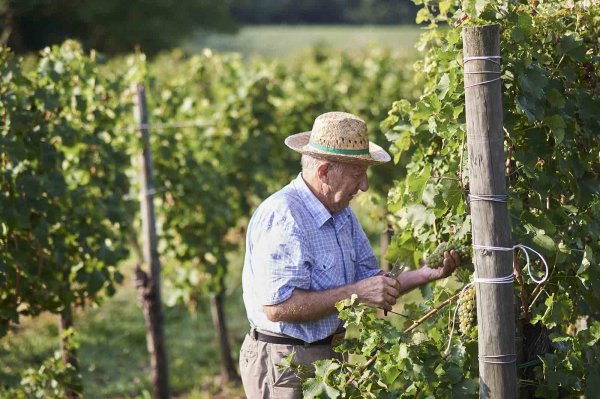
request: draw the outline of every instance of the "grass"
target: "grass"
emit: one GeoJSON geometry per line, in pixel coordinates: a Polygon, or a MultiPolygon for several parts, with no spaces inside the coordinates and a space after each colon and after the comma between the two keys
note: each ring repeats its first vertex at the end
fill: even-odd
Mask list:
{"type": "MultiPolygon", "coordinates": [[[[102,306],[78,312],[76,319],[76,328],[79,333],[80,347],[78,353],[86,398],[122,398],[149,397],[150,381],[149,359],[147,354],[144,322],[141,310],[137,305],[137,295],[132,284],[124,284],[114,297],[107,300],[102,306]]],[[[177,397],[204,398],[224,395],[229,398],[242,397],[241,388],[219,386],[219,352],[207,305],[193,316],[183,306],[165,309],[165,333],[168,349],[170,380],[173,395],[177,397]]],[[[47,314],[32,320],[26,320],[19,330],[0,340],[0,386],[18,384],[20,372],[29,367],[36,368],[57,349],[59,340],[56,316],[47,314]]],[[[241,301],[241,292],[228,297],[227,312],[234,354],[238,353],[247,323],[241,301]]]]}
{"type": "Polygon", "coordinates": [[[330,47],[340,50],[350,51],[367,49],[372,46],[385,47],[405,53],[410,53],[414,51],[414,45],[421,31],[418,27],[410,25],[400,26],[354,26],[320,25],[315,26],[299,25],[269,25],[267,26],[249,26],[241,28],[237,34],[223,34],[198,32],[193,39],[187,42],[183,47],[189,51],[196,52],[200,51],[204,48],[210,48],[217,51],[238,52],[246,57],[259,56],[270,58],[288,58],[313,47],[330,47]]]}

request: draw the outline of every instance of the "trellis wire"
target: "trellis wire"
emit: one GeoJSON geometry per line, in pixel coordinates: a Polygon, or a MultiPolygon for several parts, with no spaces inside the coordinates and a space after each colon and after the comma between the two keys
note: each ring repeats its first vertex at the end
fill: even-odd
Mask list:
{"type": "Polygon", "coordinates": [[[474,194],[469,194],[468,197],[469,201],[473,202],[474,201],[488,201],[506,203],[508,202],[508,195],[483,194],[478,195],[474,194]]]}
{"type": "MultiPolygon", "coordinates": [[[[466,57],[463,59],[464,63],[471,61],[477,60],[481,60],[488,61],[500,66],[500,61],[495,61],[501,59],[501,56],[472,56],[470,57],[466,57]]],[[[468,85],[465,85],[465,89],[477,86],[491,83],[499,80],[502,78],[499,76],[493,79],[472,84],[468,85]]],[[[500,75],[502,71],[494,71],[482,70],[484,71],[462,72],[465,74],[496,74],[500,75]]]]}

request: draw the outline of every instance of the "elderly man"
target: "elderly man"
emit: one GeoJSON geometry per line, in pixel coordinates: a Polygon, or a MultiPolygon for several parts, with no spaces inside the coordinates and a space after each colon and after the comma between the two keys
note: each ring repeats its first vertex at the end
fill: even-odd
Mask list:
{"type": "Polygon", "coordinates": [[[295,361],[310,367],[315,360],[340,357],[332,348],[333,337],[343,331],[334,304],[356,293],[359,301],[378,308],[390,309],[400,295],[416,287],[450,274],[459,263],[457,253],[444,254],[444,267],[437,269],[426,267],[403,273],[397,278],[388,277],[381,271],[365,234],[349,206],[350,202],[357,193],[368,189],[367,166],[389,162],[390,157],[384,149],[368,141],[366,124],[356,116],[341,112],[329,112],[316,118],[312,131],[292,135],[284,141],[289,148],[302,153],[302,172],[288,185],[264,201],[255,212],[248,227],[243,275],[243,296],[251,329],[241,348],[240,367],[244,388],[249,399],[262,398],[302,398],[301,381],[291,370],[282,370],[278,366],[283,358],[293,352],[295,361]]]}

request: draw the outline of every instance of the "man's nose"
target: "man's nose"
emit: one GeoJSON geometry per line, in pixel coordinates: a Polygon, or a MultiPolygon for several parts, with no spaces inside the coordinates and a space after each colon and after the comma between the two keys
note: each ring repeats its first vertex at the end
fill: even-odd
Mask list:
{"type": "Polygon", "coordinates": [[[367,191],[369,186],[368,181],[368,177],[366,172],[362,175],[360,183],[359,188],[361,191],[365,192],[367,191]]]}

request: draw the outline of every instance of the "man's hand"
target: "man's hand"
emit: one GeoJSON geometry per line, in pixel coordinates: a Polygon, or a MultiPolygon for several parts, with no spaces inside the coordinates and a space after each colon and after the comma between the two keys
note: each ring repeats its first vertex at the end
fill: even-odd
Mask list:
{"type": "Polygon", "coordinates": [[[460,258],[458,254],[455,250],[449,251],[451,252],[446,251],[443,255],[443,266],[436,269],[429,268],[428,264],[425,267],[429,269],[430,277],[431,281],[450,276],[455,269],[460,265],[460,258]]]}
{"type": "Polygon", "coordinates": [[[360,281],[355,284],[356,291],[359,301],[370,306],[391,310],[400,294],[400,284],[397,279],[381,275],[377,275],[360,281]]]}
{"type": "Polygon", "coordinates": [[[427,265],[425,265],[417,269],[401,273],[398,277],[400,284],[400,293],[404,294],[417,287],[422,286],[432,281],[449,276],[460,264],[460,259],[458,254],[455,250],[444,252],[442,264],[439,268],[432,268],[427,265]]]}

